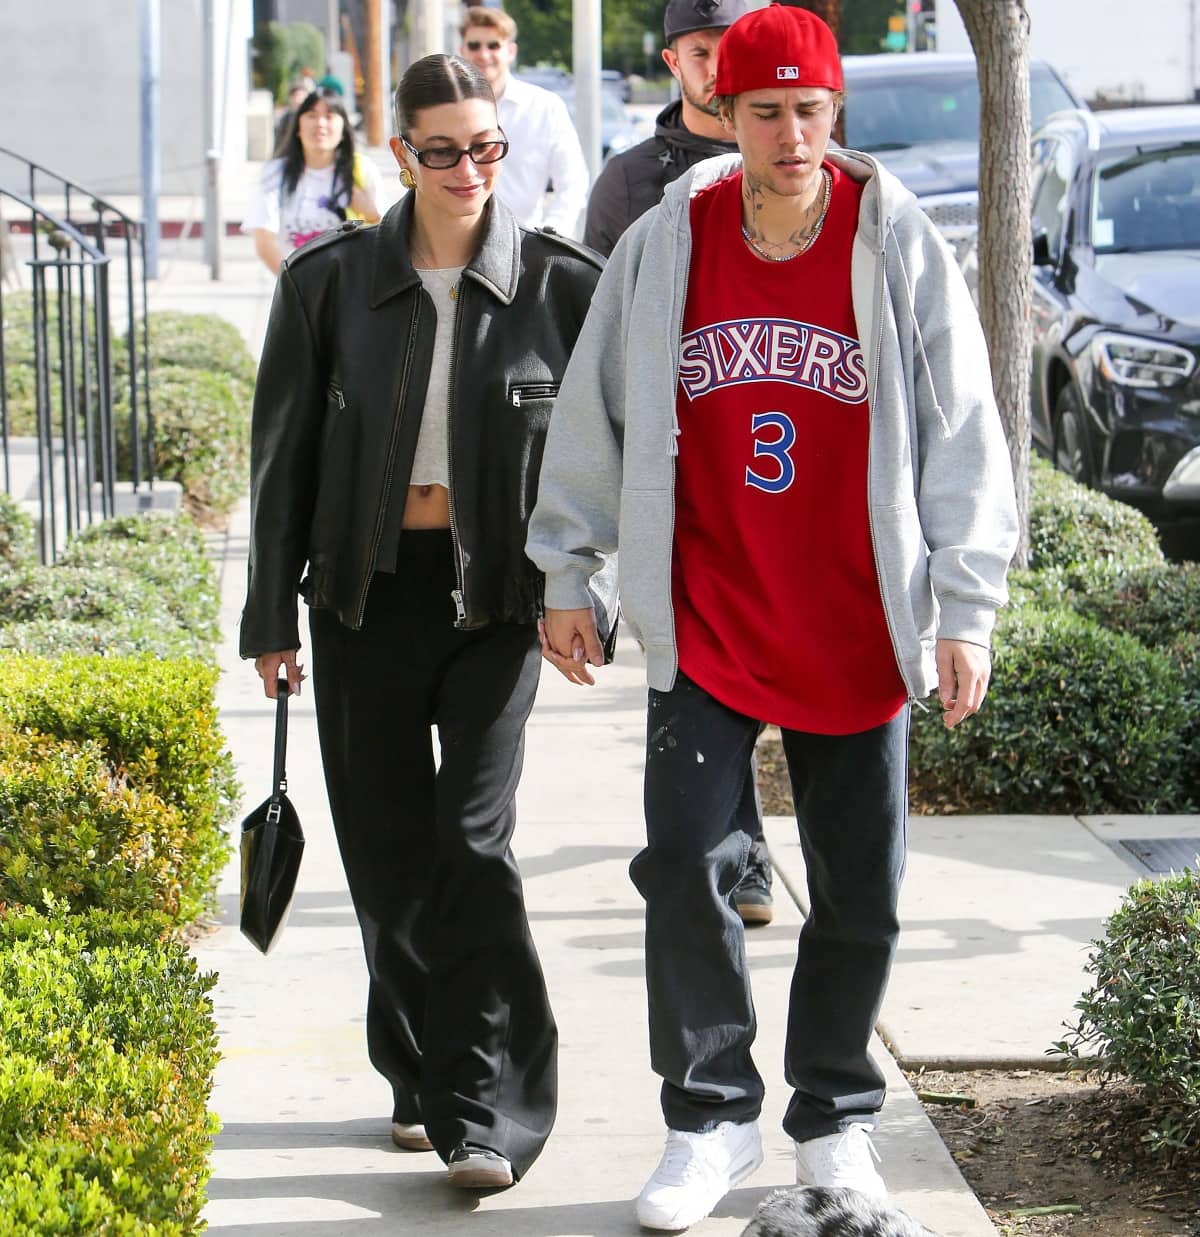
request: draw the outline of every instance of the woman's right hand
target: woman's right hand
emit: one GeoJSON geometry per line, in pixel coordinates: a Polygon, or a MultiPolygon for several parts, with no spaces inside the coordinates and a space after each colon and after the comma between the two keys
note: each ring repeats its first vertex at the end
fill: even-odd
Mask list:
{"type": "Polygon", "coordinates": [[[281,666],[286,667],[290,693],[294,696],[299,696],[301,684],[304,679],[303,668],[296,663],[297,649],[262,654],[255,658],[255,668],[263,681],[265,695],[271,699],[277,699],[277,683],[281,666]]]}

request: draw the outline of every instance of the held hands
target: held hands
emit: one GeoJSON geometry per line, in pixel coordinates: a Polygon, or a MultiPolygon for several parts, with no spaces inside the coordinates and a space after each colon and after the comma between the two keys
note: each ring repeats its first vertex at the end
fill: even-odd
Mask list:
{"type": "Polygon", "coordinates": [[[939,639],[936,644],[936,662],[939,684],[939,695],[944,711],[944,723],[947,728],[953,728],[966,718],[978,712],[986,694],[990,677],[991,663],[989,650],[983,646],[959,640],[939,639]]]}
{"type": "Polygon", "coordinates": [[[567,680],[580,685],[595,685],[588,665],[602,666],[604,662],[603,649],[598,637],[593,609],[587,608],[560,610],[547,608],[544,620],[539,620],[538,629],[544,659],[550,662],[567,680]]]}
{"type": "Polygon", "coordinates": [[[271,699],[277,699],[277,683],[280,667],[285,665],[290,692],[294,697],[299,695],[302,681],[306,678],[301,667],[296,664],[297,649],[259,655],[255,660],[255,668],[263,681],[265,695],[271,699]]]}

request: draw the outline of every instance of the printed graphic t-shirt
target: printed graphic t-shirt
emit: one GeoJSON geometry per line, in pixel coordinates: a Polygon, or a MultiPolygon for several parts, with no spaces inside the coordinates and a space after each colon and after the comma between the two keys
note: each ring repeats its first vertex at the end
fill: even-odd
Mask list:
{"type": "Polygon", "coordinates": [[[691,203],[692,256],[681,346],[677,411],[679,426],[672,588],[680,669],[715,698],[738,712],[788,729],[827,734],[853,734],[890,721],[907,699],[888,630],[871,542],[867,488],[869,424],[866,371],[851,300],[850,257],[862,186],[826,164],[833,178],[830,206],[822,230],[810,249],[787,263],[757,258],[741,238],[741,171],[698,193],[691,203]]]}
{"type": "MultiPolygon", "coordinates": [[[[334,194],[334,166],[320,169],[304,169],[292,194],[280,196],[284,161],[278,158],[265,165],[258,195],[248,210],[242,224],[242,231],[249,234],[260,228],[275,233],[285,254],[323,233],[338,227],[345,218],[352,188],[340,184],[334,194]]],[[[356,158],[356,175],[361,175],[365,186],[378,203],[381,179],[372,159],[356,158]]]]}

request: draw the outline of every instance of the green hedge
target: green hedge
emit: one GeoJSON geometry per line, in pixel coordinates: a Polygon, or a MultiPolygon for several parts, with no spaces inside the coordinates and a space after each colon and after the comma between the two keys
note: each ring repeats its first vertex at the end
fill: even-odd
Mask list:
{"type": "Polygon", "coordinates": [[[198,859],[184,814],[153,791],[136,787],[108,762],[99,743],[66,743],[30,732],[17,732],[0,725],[0,903],[39,907],[47,893],[65,901],[72,909],[119,908],[132,914],[161,914],[177,925],[189,923],[202,909],[208,873],[193,871],[198,859]]]}
{"type": "Polygon", "coordinates": [[[24,562],[11,572],[0,573],[0,647],[51,655],[72,651],[109,654],[148,652],[163,657],[195,656],[213,661],[220,636],[218,586],[200,529],[186,516],[135,515],[97,523],[72,538],[53,567],[24,562]]]}
{"type": "MultiPolygon", "coordinates": [[[[167,367],[173,367],[221,372],[253,386],[257,374],[254,359],[237,328],[219,315],[178,311],[154,311],[145,319],[149,337],[148,355],[151,375],[167,367]]],[[[114,355],[114,370],[122,376],[128,371],[128,350],[123,336],[114,355]]],[[[140,320],[135,324],[139,358],[142,339],[143,326],[140,320]]]]}
{"type": "Polygon", "coordinates": [[[213,902],[216,881],[230,851],[223,827],[230,819],[239,794],[231,757],[224,747],[216,716],[214,693],[217,669],[193,660],[164,661],[154,656],[119,656],[100,658],[68,653],[56,659],[0,653],[0,716],[14,731],[27,729],[75,744],[96,743],[106,763],[134,792],[153,794],[183,815],[185,853],[171,861],[187,877],[178,894],[180,921],[190,921],[213,902]]]}
{"type": "Polygon", "coordinates": [[[218,1052],[210,994],[215,978],[201,973],[183,945],[161,937],[161,925],[104,914],[66,917],[52,905],[47,915],[28,912],[0,914],[0,1127],[0,1223],[11,1236],[138,1234],[181,1235],[199,1233],[216,1119],[206,1109],[218,1052]]]}
{"type": "Polygon", "coordinates": [[[1106,924],[1105,938],[1095,943],[1086,968],[1094,983],[1075,1005],[1080,1014],[1056,1049],[1075,1057],[1097,1051],[1108,1075],[1123,1076],[1142,1087],[1155,1110],[1144,1139],[1152,1148],[1167,1155],[1179,1152],[1193,1156],[1200,1152],[1200,876],[1188,870],[1164,880],[1143,880],[1131,887],[1117,911],[1106,924]]]}
{"type": "Polygon", "coordinates": [[[1096,490],[1081,485],[1035,456],[1031,467],[1030,568],[1039,571],[1083,562],[1121,564],[1129,567],[1163,563],[1164,559],[1155,529],[1143,514],[1131,506],[1113,500],[1096,490]]]}
{"type": "MultiPolygon", "coordinates": [[[[227,373],[167,365],[152,374],[151,398],[154,421],[155,477],[182,483],[187,510],[200,519],[221,521],[234,507],[248,486],[250,417],[253,394],[251,385],[227,373]]],[[[119,402],[116,409],[119,468],[127,474],[131,458],[127,405],[119,402]]]]}
{"type": "Polygon", "coordinates": [[[9,494],[0,491],[0,565],[6,570],[16,567],[35,564],[38,560],[36,525],[34,521],[9,494]]]}
{"type": "Polygon", "coordinates": [[[1002,611],[993,642],[993,681],[983,711],[953,731],[945,729],[939,711],[914,711],[911,738],[912,783],[920,798],[945,810],[990,813],[1152,812],[1185,810],[1185,769],[1177,739],[1187,705],[1186,691],[1170,659],[1128,635],[1107,630],[1064,609],[1046,611],[1028,606],[1002,611]]]}
{"type": "Polygon", "coordinates": [[[913,798],[921,810],[948,812],[1189,812],[1200,803],[1200,567],[1165,562],[1152,525],[1139,513],[1036,462],[1032,472],[1031,536],[1035,568],[1009,573],[1011,604],[1000,612],[994,640],[992,683],[982,712],[954,731],[945,730],[939,710],[914,711],[910,755],[913,798]]]}

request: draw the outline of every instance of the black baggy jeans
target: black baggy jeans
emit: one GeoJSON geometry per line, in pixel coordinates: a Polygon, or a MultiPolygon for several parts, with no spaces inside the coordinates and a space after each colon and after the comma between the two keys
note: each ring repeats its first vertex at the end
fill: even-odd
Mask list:
{"type": "Polygon", "coordinates": [[[366,1028],[370,1060],[393,1087],[393,1120],[422,1123],[443,1160],[463,1141],[494,1149],[509,1159],[518,1178],[533,1164],[552,1128],[557,1098],[557,1032],[525,911],[520,874],[510,849],[526,722],[533,704],[540,670],[540,648],[535,626],[495,625],[472,631],[455,630],[451,591],[456,588],[449,532],[439,530],[404,531],[396,573],[378,573],[372,580],[362,628],[355,632],[324,611],[311,613],[316,708],[322,756],[335,829],[362,935],[370,979],[366,1028]],[[435,767],[431,731],[438,727],[440,762],[435,767]]]}
{"type": "MultiPolygon", "coordinates": [[[[652,1067],[663,1079],[661,1104],[669,1128],[703,1132],[724,1121],[748,1122],[760,1113],[764,1087],[751,1055],[756,1023],[744,946],[744,928],[731,897],[745,870],[751,839],[737,810],[760,722],[727,708],[680,672],[671,692],[649,692],[645,794],[647,845],[631,862],[631,875],[646,904],[645,949],[652,1067]]],[[[838,736],[782,731],[809,885],[811,911],[800,932],[791,985],[784,1074],[793,1091],[783,1127],[797,1141],[835,1133],[856,1121],[873,1125],[884,1098],[885,1080],[868,1055],[868,1043],[879,1013],[898,937],[897,903],[904,865],[907,815],[908,706],[889,722],[863,733],[838,736]]]]}

